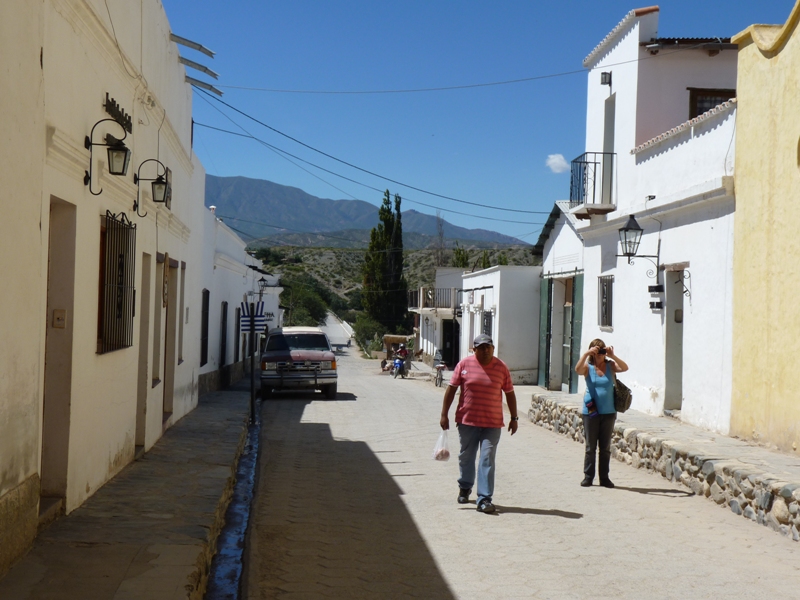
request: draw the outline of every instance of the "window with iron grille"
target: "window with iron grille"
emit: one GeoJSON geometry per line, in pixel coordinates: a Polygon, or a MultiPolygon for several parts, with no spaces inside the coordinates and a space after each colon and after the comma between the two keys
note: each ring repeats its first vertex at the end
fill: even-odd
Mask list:
{"type": "Polygon", "coordinates": [[[690,113],[689,118],[692,119],[705,113],[719,105],[730,100],[736,96],[736,89],[714,89],[692,88],[687,88],[690,92],[690,113]]]}
{"type": "Polygon", "coordinates": [[[491,312],[483,312],[482,334],[483,333],[491,337],[492,336],[492,332],[493,316],[491,312]]]}
{"type": "Polygon", "coordinates": [[[208,361],[209,328],[209,310],[210,294],[209,290],[205,289],[202,292],[201,330],[201,357],[200,366],[205,365],[208,361]]]}
{"type": "Polygon", "coordinates": [[[598,278],[598,324],[602,327],[613,327],[612,317],[613,299],[613,289],[614,275],[610,276],[602,276],[598,278]]]}
{"type": "Polygon", "coordinates": [[[100,249],[97,352],[99,354],[133,346],[133,319],[135,315],[135,289],[134,285],[135,263],[136,225],[130,222],[124,213],[116,215],[107,210],[101,226],[100,249]]]}

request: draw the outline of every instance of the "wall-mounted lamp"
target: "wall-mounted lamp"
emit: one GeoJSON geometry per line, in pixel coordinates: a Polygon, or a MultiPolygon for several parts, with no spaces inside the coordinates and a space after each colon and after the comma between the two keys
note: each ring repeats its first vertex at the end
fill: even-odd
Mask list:
{"type": "Polygon", "coordinates": [[[93,154],[93,146],[103,146],[107,147],[108,157],[108,168],[111,175],[122,176],[126,175],[131,156],[131,151],[127,148],[123,142],[127,135],[125,128],[115,119],[110,118],[98,121],[92,128],[90,135],[85,137],[85,148],[90,150],[90,163],[89,170],[85,171],[84,184],[88,186],[91,194],[98,195],[102,194],[102,187],[98,192],[94,192],[92,188],[93,154]],[[95,128],[101,123],[110,121],[115,123],[123,129],[123,137],[119,139],[109,134],[105,136],[105,143],[99,143],[93,142],[95,128]]]}
{"type": "Polygon", "coordinates": [[[637,254],[643,231],[635,219],[634,215],[630,215],[627,224],[619,230],[620,241],[622,248],[622,254],[616,255],[618,257],[624,257],[628,259],[628,264],[632,264],[632,259],[637,258],[644,258],[651,261],[655,265],[656,270],[651,276],[657,278],[657,273],[659,269],[660,251],[660,238],[656,255],[643,255],[637,254]]]}
{"type": "Polygon", "coordinates": [[[259,292],[262,294],[268,285],[268,280],[266,280],[263,276],[258,280],[259,292]]]}
{"type": "Polygon", "coordinates": [[[622,256],[629,259],[636,256],[643,232],[643,230],[635,219],[634,215],[630,215],[628,221],[624,227],[619,230],[620,241],[622,248],[622,256]]]}
{"type": "Polygon", "coordinates": [[[429,317],[425,317],[424,322],[427,327],[429,324],[429,317]]]}
{"type": "Polygon", "coordinates": [[[601,72],[601,80],[600,78],[601,85],[606,85],[610,86],[612,82],[612,72],[601,72]]]}
{"type": "Polygon", "coordinates": [[[147,213],[139,215],[140,181],[151,181],[152,193],[153,201],[159,203],[167,203],[171,193],[171,185],[169,181],[168,170],[158,159],[147,159],[141,163],[134,177],[134,182],[137,186],[137,197],[133,208],[139,217],[144,217],[147,213]],[[148,162],[156,162],[164,170],[164,174],[158,174],[158,166],[157,169],[157,178],[140,178],[141,167],[148,162]]]}

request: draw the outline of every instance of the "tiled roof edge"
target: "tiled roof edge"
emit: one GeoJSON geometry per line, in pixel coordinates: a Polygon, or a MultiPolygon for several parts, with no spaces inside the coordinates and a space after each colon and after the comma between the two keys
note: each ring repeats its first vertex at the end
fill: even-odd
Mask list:
{"type": "Polygon", "coordinates": [[[636,18],[661,10],[656,6],[644,7],[646,8],[635,9],[628,12],[623,18],[608,34],[589,54],[583,61],[583,66],[588,68],[590,63],[612,42],[614,38],[636,18]]]}
{"type": "Polygon", "coordinates": [[[725,113],[734,107],[738,101],[735,97],[730,100],[718,105],[710,110],[663,133],[653,138],[631,150],[629,154],[634,155],[650,148],[661,142],[673,137],[690,128],[696,125],[711,119],[717,116],[725,113]]]}

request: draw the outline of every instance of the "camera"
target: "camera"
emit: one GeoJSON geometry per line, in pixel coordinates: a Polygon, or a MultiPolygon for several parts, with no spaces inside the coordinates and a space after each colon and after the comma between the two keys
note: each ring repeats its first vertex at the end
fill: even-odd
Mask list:
{"type": "Polygon", "coordinates": [[[602,348],[598,350],[598,354],[605,355],[607,352],[605,348],[602,348]]]}

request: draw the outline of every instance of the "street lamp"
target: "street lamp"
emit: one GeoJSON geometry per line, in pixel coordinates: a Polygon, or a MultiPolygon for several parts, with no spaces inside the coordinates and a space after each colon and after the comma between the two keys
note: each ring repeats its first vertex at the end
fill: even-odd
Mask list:
{"type": "Polygon", "coordinates": [[[268,280],[266,280],[263,276],[258,280],[259,292],[259,302],[260,300],[261,302],[263,293],[268,285],[268,280]]]}

